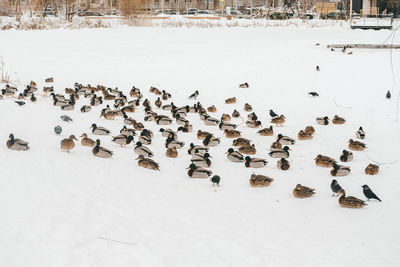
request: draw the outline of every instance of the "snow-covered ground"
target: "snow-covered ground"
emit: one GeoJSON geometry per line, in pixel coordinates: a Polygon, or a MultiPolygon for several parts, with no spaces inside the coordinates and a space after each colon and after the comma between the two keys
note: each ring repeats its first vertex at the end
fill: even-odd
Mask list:
{"type": "MultiPolygon", "coordinates": [[[[45,78],[54,76],[56,91],[61,93],[75,82],[116,86],[128,93],[133,85],[140,88],[153,103],[156,97],[147,91],[152,85],[172,93],[175,105],[193,103],[186,98],[195,90],[200,90],[199,101],[205,106],[216,105],[218,111],[215,117],[238,109],[244,117],[243,104],[247,102],[253,105],[264,126],[269,126],[269,108],[288,117],[285,127],[275,128],[275,137],[260,137],[255,130],[240,126],[239,130],[256,144],[258,157],[268,158],[269,164],[263,169],[246,169],[243,164],[229,162],[224,153],[231,145],[232,139],[222,138],[222,144],[211,149],[213,173],[221,176],[221,187],[213,188],[209,179],[189,179],[185,169],[190,163],[186,150],[189,142],[200,143],[193,133],[179,134],[179,139],[186,142],[177,159],[165,158],[164,139],[153,122],[144,124],[156,133],[151,148],[155,153],[154,159],[160,163],[160,173],[138,167],[132,145],[123,148],[111,143],[111,137],[101,137],[102,145],[114,151],[112,159],[102,159],[92,156],[91,149],[78,144],[70,154],[60,151],[59,140],[71,134],[89,133],[92,122],[110,128],[116,136],[123,125],[122,120],[107,121],[99,117],[100,106],[85,115],[78,110],[88,100],[79,100],[75,110],[63,112],[53,106],[49,98],[39,98],[38,102],[19,107],[10,99],[0,100],[0,163],[0,265],[9,267],[36,266],[66,267],[155,266],[400,266],[400,191],[399,168],[400,128],[396,118],[396,99],[399,93],[400,53],[393,50],[395,85],[392,100],[385,100],[385,92],[393,87],[388,50],[354,50],[352,55],[327,49],[326,45],[332,43],[381,43],[391,31],[364,31],[338,27],[301,28],[132,28],[122,27],[117,29],[26,31],[0,31],[0,55],[4,60],[6,70],[22,89],[31,80],[38,82],[41,89],[45,78]],[[337,197],[331,197],[329,169],[316,167],[313,160],[318,153],[338,158],[360,125],[366,130],[367,152],[355,152],[351,174],[338,180],[348,194],[364,199],[361,186],[367,183],[384,202],[370,201],[365,208],[358,210],[340,208],[337,197]],[[292,148],[290,159],[291,169],[285,172],[277,169],[275,159],[269,158],[266,151],[278,133],[296,137],[299,130],[308,125],[316,127],[315,137],[309,141],[298,141],[292,148]],[[17,137],[30,142],[31,150],[24,152],[8,150],[5,144],[11,131],[17,137]],[[253,172],[275,178],[269,188],[251,188],[248,180],[253,172]],[[290,192],[298,183],[315,188],[317,193],[310,199],[295,199],[290,192]],[[315,124],[316,116],[345,116],[347,124],[323,126],[315,124]],[[363,172],[372,159],[382,163],[379,175],[367,176],[363,172]],[[62,114],[69,114],[75,121],[66,124],[59,119],[62,114]],[[52,128],[59,123],[63,128],[62,136],[55,136],[52,128]],[[223,100],[235,96],[239,99],[236,105],[226,105],[223,100]],[[320,97],[315,99],[307,95],[307,91],[319,91],[320,97]],[[239,89],[237,84],[248,81],[250,89],[239,89]],[[316,64],[320,66],[321,72],[315,72],[316,64]]],[[[188,115],[196,133],[198,129],[213,131],[215,135],[224,137],[218,127],[206,126],[193,114],[188,115]]],[[[132,117],[143,122],[143,111],[141,107],[132,117]]]]}

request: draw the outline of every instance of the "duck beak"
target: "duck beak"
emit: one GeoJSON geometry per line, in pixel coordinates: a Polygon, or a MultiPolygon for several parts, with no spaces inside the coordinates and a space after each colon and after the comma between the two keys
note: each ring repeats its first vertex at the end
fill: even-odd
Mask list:
{"type": "Polygon", "coordinates": [[[225,152],[225,154],[228,154],[228,152],[225,152]]]}
{"type": "Polygon", "coordinates": [[[186,170],[190,169],[190,167],[187,167],[186,170]]]}
{"type": "Polygon", "coordinates": [[[136,158],[134,159],[137,160],[140,158],[138,157],[136,158]]]}
{"type": "Polygon", "coordinates": [[[293,150],[289,148],[290,152],[291,151],[293,150]]]}

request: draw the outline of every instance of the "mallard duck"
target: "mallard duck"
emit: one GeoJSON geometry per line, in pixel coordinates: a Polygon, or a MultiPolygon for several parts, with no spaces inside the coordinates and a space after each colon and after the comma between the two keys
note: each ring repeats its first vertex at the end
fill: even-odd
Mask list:
{"type": "Polygon", "coordinates": [[[298,139],[301,140],[309,140],[313,138],[312,134],[305,132],[307,131],[300,130],[300,132],[298,134],[298,139]]]}
{"type": "Polygon", "coordinates": [[[11,133],[7,142],[7,147],[12,150],[30,150],[29,143],[20,139],[15,139],[13,134],[11,133]]]}
{"type": "Polygon", "coordinates": [[[254,187],[266,187],[270,185],[270,183],[274,181],[274,179],[263,175],[260,175],[252,174],[250,179],[249,181],[251,186],[254,187]]]}
{"type": "Polygon", "coordinates": [[[346,121],[344,118],[340,117],[337,115],[336,114],[332,120],[332,123],[335,124],[344,124],[346,121]]]}
{"type": "Polygon", "coordinates": [[[202,158],[199,157],[194,159],[192,157],[191,162],[196,165],[196,167],[210,167],[212,163],[211,164],[210,155],[207,153],[206,152],[202,158]]]}
{"type": "Polygon", "coordinates": [[[172,134],[166,139],[165,144],[165,146],[168,148],[174,147],[178,149],[180,149],[180,148],[184,147],[185,143],[177,140],[174,140],[174,136],[172,134]]]}
{"type": "Polygon", "coordinates": [[[346,166],[335,164],[334,162],[333,167],[330,172],[332,176],[345,176],[349,174],[350,174],[351,168],[346,166]]]}
{"type": "Polygon", "coordinates": [[[165,154],[166,154],[167,157],[172,158],[176,158],[178,156],[178,152],[176,148],[177,147],[172,147],[167,149],[165,154]]]}
{"type": "Polygon", "coordinates": [[[365,173],[369,175],[376,175],[379,171],[379,166],[374,164],[369,164],[365,169],[365,173]]]}
{"type": "Polygon", "coordinates": [[[343,150],[342,155],[341,153],[340,160],[343,162],[349,162],[353,160],[353,153],[349,151],[345,150],[343,150]]]}
{"type": "MultiPolygon", "coordinates": [[[[18,100],[24,100],[25,98],[23,94],[21,92],[18,97],[18,100]]],[[[1,96],[2,98],[2,95],[1,96]]]]}
{"type": "Polygon", "coordinates": [[[205,125],[214,126],[219,125],[220,123],[220,121],[218,119],[211,117],[207,115],[204,120],[205,125]]]}
{"type": "Polygon", "coordinates": [[[135,130],[133,129],[128,128],[124,125],[122,129],[120,130],[120,134],[129,136],[130,135],[135,136],[136,134],[135,130]]]}
{"type": "Polygon", "coordinates": [[[117,117],[118,116],[117,112],[113,111],[109,110],[111,111],[106,111],[101,113],[100,118],[103,117],[108,120],[114,120],[116,116],[117,117]]]}
{"type": "Polygon", "coordinates": [[[152,151],[148,148],[144,146],[143,145],[140,141],[136,143],[136,147],[134,148],[134,152],[139,155],[147,156],[148,157],[152,157],[154,155],[152,151]]]}
{"type": "Polygon", "coordinates": [[[209,107],[208,106],[207,111],[213,113],[217,112],[217,110],[215,106],[213,105],[209,107]]]}
{"type": "Polygon", "coordinates": [[[178,127],[177,131],[181,131],[185,133],[187,133],[192,132],[193,128],[194,127],[190,124],[186,124],[183,126],[178,127]]]}
{"type": "Polygon", "coordinates": [[[240,83],[239,88],[249,88],[249,84],[246,82],[241,84],[240,83]]]}
{"type": "Polygon", "coordinates": [[[316,118],[316,122],[321,125],[328,125],[329,123],[329,119],[326,115],[325,117],[320,117],[316,118]]]}
{"type": "Polygon", "coordinates": [[[176,122],[178,125],[182,125],[183,126],[189,124],[189,121],[180,115],[178,115],[180,114],[176,115],[176,122]]]}
{"type": "Polygon", "coordinates": [[[247,120],[253,121],[257,121],[258,119],[257,115],[253,112],[249,114],[248,114],[247,118],[249,119],[247,120]]]}
{"type": "Polygon", "coordinates": [[[127,125],[133,125],[135,121],[133,118],[129,117],[124,113],[124,118],[123,123],[127,125]]]}
{"type": "Polygon", "coordinates": [[[113,152],[105,148],[100,146],[100,140],[98,139],[97,138],[96,143],[95,147],[92,150],[93,155],[98,156],[96,157],[106,158],[110,158],[113,154],[113,152]]]}
{"type": "Polygon", "coordinates": [[[197,167],[193,162],[187,169],[189,169],[188,174],[189,177],[194,178],[208,178],[212,175],[212,171],[201,167],[197,167]]]}
{"type": "Polygon", "coordinates": [[[189,155],[193,155],[195,152],[200,154],[203,155],[209,151],[209,148],[201,146],[195,145],[192,143],[191,142],[189,146],[188,153],[189,155]]]}
{"type": "Polygon", "coordinates": [[[168,129],[160,128],[160,130],[159,130],[162,134],[163,137],[169,137],[170,135],[171,134],[176,135],[176,134],[172,129],[166,128],[168,129]]]}
{"type": "Polygon", "coordinates": [[[227,104],[231,104],[236,103],[237,100],[236,97],[231,97],[233,98],[229,98],[225,100],[226,105],[227,104]]]}
{"type": "Polygon", "coordinates": [[[310,188],[305,186],[300,185],[302,184],[297,184],[295,188],[294,190],[293,188],[293,196],[297,198],[306,198],[311,197],[314,193],[315,195],[315,189],[310,188]]]}
{"type": "Polygon", "coordinates": [[[135,119],[133,122],[133,128],[138,131],[142,131],[144,128],[144,127],[143,123],[139,122],[138,123],[135,119]]]}
{"type": "Polygon", "coordinates": [[[273,126],[268,127],[270,128],[265,128],[258,131],[257,133],[262,136],[272,136],[274,134],[273,127],[273,126]]]}
{"type": "Polygon", "coordinates": [[[74,135],[70,135],[69,138],[64,138],[66,139],[61,140],[60,144],[61,150],[67,151],[68,152],[74,148],[75,146],[74,140],[78,141],[74,135]]]}
{"type": "Polygon", "coordinates": [[[217,146],[221,142],[220,138],[213,137],[212,135],[207,135],[205,139],[203,141],[203,145],[207,147],[217,146]]]}
{"type": "Polygon", "coordinates": [[[261,122],[259,121],[246,121],[246,126],[250,128],[258,128],[262,126],[261,122]]]}
{"type": "Polygon", "coordinates": [[[251,105],[247,103],[245,103],[244,107],[244,111],[248,112],[252,112],[252,110],[253,110],[251,105]]]}
{"type": "Polygon", "coordinates": [[[89,112],[91,109],[92,108],[88,105],[85,105],[81,107],[80,111],[83,113],[89,112]]]}
{"type": "Polygon", "coordinates": [[[244,153],[242,154],[252,155],[256,154],[256,149],[254,144],[251,145],[241,146],[238,148],[239,152],[244,153]]]}
{"type": "Polygon", "coordinates": [[[128,113],[134,113],[135,111],[135,106],[133,105],[129,105],[124,107],[120,110],[123,112],[128,113]]]}
{"type": "Polygon", "coordinates": [[[258,158],[251,158],[250,156],[246,156],[245,159],[245,166],[248,168],[261,168],[267,165],[268,161],[264,159],[258,158]]]}
{"type": "Polygon", "coordinates": [[[282,150],[283,146],[282,145],[279,141],[276,141],[272,143],[270,147],[270,151],[275,151],[282,150]]]}
{"type": "Polygon", "coordinates": [[[367,146],[363,143],[358,141],[353,141],[353,139],[350,139],[349,142],[348,147],[350,150],[359,151],[363,151],[366,147],[367,146]]]}
{"type": "Polygon", "coordinates": [[[170,117],[162,116],[157,116],[155,119],[156,123],[159,125],[170,125],[172,123],[172,119],[168,118],[170,117]]]}
{"type": "Polygon", "coordinates": [[[244,138],[238,138],[234,140],[233,141],[233,146],[244,146],[249,145],[251,144],[251,140],[244,138]]]}
{"type": "Polygon", "coordinates": [[[365,137],[365,133],[362,127],[360,127],[358,131],[356,133],[356,137],[359,139],[364,139],[365,137]]]}
{"type": "Polygon", "coordinates": [[[70,103],[68,103],[63,105],[62,104],[61,109],[65,111],[74,110],[74,105],[70,103]]]}
{"type": "Polygon", "coordinates": [[[339,196],[340,195],[339,199],[338,203],[339,201],[340,206],[347,208],[361,208],[367,205],[364,201],[352,196],[350,196],[346,197],[345,191],[344,189],[340,189],[338,192],[339,196]]]}
{"type": "Polygon", "coordinates": [[[30,98],[31,103],[32,102],[36,102],[37,99],[33,93],[30,98]]]}
{"type": "Polygon", "coordinates": [[[205,131],[198,130],[197,134],[197,138],[201,140],[204,140],[202,139],[207,138],[205,137],[209,135],[213,135],[212,133],[205,131]]]}
{"type": "Polygon", "coordinates": [[[222,123],[223,122],[231,121],[231,116],[228,114],[224,114],[226,113],[222,114],[221,119],[222,123]]]}
{"type": "Polygon", "coordinates": [[[284,170],[288,170],[290,167],[290,165],[289,160],[288,162],[285,158],[281,158],[281,159],[277,161],[277,165],[278,169],[284,170]]]}
{"type": "Polygon", "coordinates": [[[157,95],[161,95],[162,94],[160,90],[158,88],[151,86],[149,90],[150,92],[156,94],[157,95]]]}
{"type": "Polygon", "coordinates": [[[280,116],[272,118],[271,121],[271,123],[275,124],[277,126],[282,126],[286,121],[286,117],[284,115],[280,115],[280,116]]]}
{"type": "Polygon", "coordinates": [[[284,148],[280,150],[274,150],[268,153],[271,157],[276,158],[288,158],[289,156],[289,152],[290,148],[288,146],[284,146],[286,147],[282,147],[284,148]]]}
{"type": "Polygon", "coordinates": [[[235,109],[232,113],[232,117],[235,118],[239,118],[240,117],[240,113],[235,109]]]}
{"type": "Polygon", "coordinates": [[[145,156],[144,155],[140,155],[135,159],[138,160],[138,166],[149,169],[154,170],[158,170],[159,172],[159,164],[156,162],[149,158],[145,158],[145,156]]]}
{"type": "Polygon", "coordinates": [[[310,126],[307,126],[304,131],[307,133],[311,134],[311,135],[315,133],[315,131],[314,127],[310,126]]]}
{"type": "Polygon", "coordinates": [[[324,156],[319,154],[315,159],[315,162],[317,166],[324,167],[333,167],[334,164],[336,164],[336,160],[333,159],[327,156],[324,156]]]}
{"type": "Polygon", "coordinates": [[[226,137],[229,138],[236,138],[241,136],[241,132],[236,130],[231,130],[225,129],[225,131],[224,132],[226,137]]]}
{"type": "Polygon", "coordinates": [[[158,97],[154,104],[155,104],[156,107],[159,108],[162,106],[162,102],[160,98],[161,97],[158,97]]]}
{"type": "Polygon", "coordinates": [[[97,143],[93,140],[89,138],[88,137],[86,133],[83,133],[81,136],[82,140],[81,138],[81,145],[83,146],[94,147],[96,144],[97,143]]]}
{"type": "Polygon", "coordinates": [[[90,128],[92,129],[92,133],[95,135],[108,135],[112,132],[111,131],[105,128],[100,126],[99,128],[95,123],[94,125],[94,122],[90,128]]]}
{"type": "Polygon", "coordinates": [[[233,148],[229,148],[227,152],[224,154],[227,154],[227,157],[230,161],[235,162],[244,162],[245,160],[244,161],[244,156],[239,152],[238,151],[234,151],[234,149],[233,148]]]}
{"type": "Polygon", "coordinates": [[[237,125],[235,124],[230,123],[226,122],[220,122],[219,124],[219,128],[224,131],[225,130],[233,130],[237,128],[237,125]]]}
{"type": "Polygon", "coordinates": [[[282,134],[278,134],[277,139],[276,141],[280,142],[283,145],[293,145],[295,144],[295,140],[294,139],[287,136],[283,136],[282,134]]]}
{"type": "Polygon", "coordinates": [[[113,138],[112,141],[113,142],[120,145],[121,147],[130,144],[134,139],[135,138],[131,135],[127,136],[122,134],[117,136],[111,137],[113,138]]]}
{"type": "Polygon", "coordinates": [[[46,78],[45,81],[47,83],[53,83],[54,82],[54,78],[52,77],[48,78],[46,78]]]}

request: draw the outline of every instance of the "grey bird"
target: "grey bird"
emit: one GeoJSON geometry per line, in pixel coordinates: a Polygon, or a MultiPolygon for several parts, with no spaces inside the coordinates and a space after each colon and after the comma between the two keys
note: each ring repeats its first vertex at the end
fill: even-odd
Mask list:
{"type": "Polygon", "coordinates": [[[22,106],[26,103],[23,101],[16,101],[14,102],[20,106],[22,106]]]}
{"type": "Polygon", "coordinates": [[[368,185],[363,185],[362,188],[363,188],[363,192],[365,196],[368,200],[369,201],[371,199],[375,199],[381,202],[381,201],[376,195],[369,187],[368,185]]]}
{"type": "Polygon", "coordinates": [[[342,188],[335,179],[333,181],[332,179],[331,185],[331,189],[333,193],[332,197],[333,196],[334,196],[336,192],[336,195],[341,188],[342,190],[342,188]]]}
{"type": "Polygon", "coordinates": [[[318,97],[320,95],[316,92],[309,92],[308,94],[314,97],[318,97]]]}
{"type": "Polygon", "coordinates": [[[61,134],[62,130],[62,127],[58,125],[54,127],[54,131],[57,135],[61,134]]]}
{"type": "Polygon", "coordinates": [[[66,115],[63,115],[59,118],[61,118],[61,120],[65,121],[63,122],[68,122],[73,121],[73,119],[66,115]]]}
{"type": "Polygon", "coordinates": [[[220,178],[218,175],[214,175],[211,179],[211,180],[213,184],[214,187],[214,184],[218,184],[216,185],[219,186],[220,178]]]}

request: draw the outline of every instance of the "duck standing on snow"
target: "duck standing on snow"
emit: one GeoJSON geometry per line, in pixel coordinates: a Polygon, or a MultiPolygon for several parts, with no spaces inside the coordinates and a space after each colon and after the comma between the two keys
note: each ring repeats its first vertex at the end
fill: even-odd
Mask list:
{"type": "Polygon", "coordinates": [[[109,135],[111,133],[110,130],[109,130],[105,128],[100,126],[99,128],[94,122],[90,128],[92,129],[92,133],[95,135],[109,135]]]}
{"type": "Polygon", "coordinates": [[[332,197],[333,196],[335,196],[335,194],[338,194],[339,190],[342,189],[342,188],[335,179],[333,180],[332,181],[330,186],[333,193],[332,197]]]}
{"type": "Polygon", "coordinates": [[[30,149],[29,144],[29,143],[24,141],[20,139],[15,139],[13,134],[11,133],[7,142],[7,147],[12,150],[16,150],[21,151],[28,150],[30,149]]]}
{"type": "Polygon", "coordinates": [[[369,164],[365,169],[365,173],[369,175],[376,175],[379,171],[379,166],[374,164],[369,164]]]}
{"type": "Polygon", "coordinates": [[[328,125],[329,123],[329,119],[326,115],[325,117],[318,117],[316,120],[317,123],[321,125],[328,125]]]}
{"type": "Polygon", "coordinates": [[[295,188],[294,190],[293,188],[293,196],[297,198],[308,198],[314,195],[315,193],[315,189],[310,188],[305,186],[300,185],[302,184],[297,184],[295,188]]]}
{"type": "Polygon", "coordinates": [[[349,142],[348,147],[350,150],[359,151],[363,151],[366,147],[367,146],[363,143],[358,141],[353,141],[353,139],[350,139],[349,142]]]}
{"type": "Polygon", "coordinates": [[[245,161],[244,158],[244,157],[240,152],[234,151],[234,149],[233,148],[229,148],[227,152],[224,154],[227,154],[227,157],[230,161],[235,162],[241,162],[245,161]]]}
{"type": "Polygon", "coordinates": [[[364,196],[368,199],[368,201],[371,199],[375,199],[381,202],[381,200],[376,195],[369,187],[368,185],[363,185],[362,188],[363,188],[363,192],[364,196]]]}
{"type": "Polygon", "coordinates": [[[342,155],[341,153],[340,160],[343,162],[349,162],[353,160],[353,153],[349,151],[345,150],[343,150],[342,155]]]}
{"type": "Polygon", "coordinates": [[[81,145],[84,146],[93,147],[97,144],[96,143],[93,139],[89,138],[88,137],[86,133],[83,133],[81,136],[82,140],[81,138],[81,145]]]}
{"type": "Polygon", "coordinates": [[[332,176],[345,176],[349,174],[350,174],[351,168],[346,166],[335,164],[334,162],[332,170],[330,172],[332,176]]]}
{"type": "Polygon", "coordinates": [[[364,139],[365,137],[365,133],[362,127],[360,127],[358,131],[356,133],[356,137],[359,139],[364,139]]]}
{"type": "Polygon", "coordinates": [[[290,150],[288,146],[284,146],[282,150],[275,150],[268,153],[271,157],[276,158],[288,158],[289,156],[289,150],[290,150]]]}
{"type": "Polygon", "coordinates": [[[74,135],[70,135],[69,138],[64,138],[66,139],[61,140],[60,144],[61,146],[61,150],[67,151],[68,152],[74,148],[75,146],[74,140],[78,141],[74,135]]]}
{"type": "Polygon", "coordinates": [[[219,125],[220,123],[220,121],[218,119],[211,117],[207,115],[204,120],[205,125],[214,126],[219,125]]]}
{"type": "Polygon", "coordinates": [[[281,158],[281,159],[277,161],[277,165],[278,169],[284,170],[288,170],[290,168],[290,164],[285,158],[281,158]]]}
{"type": "Polygon", "coordinates": [[[340,194],[339,202],[340,206],[347,208],[361,208],[367,205],[364,201],[352,196],[350,196],[346,197],[345,191],[344,189],[340,189],[338,192],[339,196],[340,194]]]}
{"type": "Polygon", "coordinates": [[[270,185],[274,180],[275,179],[262,175],[260,175],[252,174],[250,179],[249,182],[252,187],[266,187],[270,185]]]}
{"type": "Polygon", "coordinates": [[[258,158],[251,158],[250,156],[246,156],[245,159],[245,166],[248,168],[261,168],[266,166],[268,162],[267,160],[258,158]]]}
{"type": "Polygon", "coordinates": [[[272,136],[274,134],[273,127],[273,126],[268,127],[270,128],[265,128],[258,131],[257,133],[262,136],[272,136]]]}
{"type": "Polygon", "coordinates": [[[100,146],[100,141],[98,138],[96,141],[96,145],[92,150],[93,155],[97,156],[98,157],[104,158],[108,158],[112,157],[113,153],[113,152],[105,148],[100,146]]]}
{"type": "Polygon", "coordinates": [[[208,178],[211,176],[212,172],[212,171],[201,167],[197,167],[196,165],[192,163],[187,169],[189,169],[188,174],[189,177],[194,178],[208,178]]]}
{"type": "Polygon", "coordinates": [[[281,143],[277,141],[276,141],[272,143],[270,147],[270,151],[273,151],[282,150],[282,148],[283,148],[281,143]]]}
{"type": "Polygon", "coordinates": [[[249,88],[249,84],[246,82],[241,84],[240,83],[239,88],[249,88]]]}

